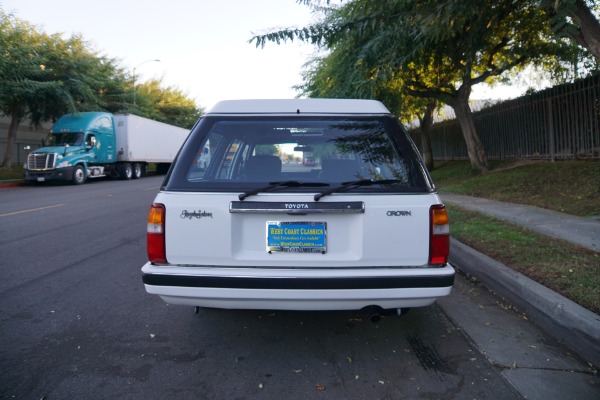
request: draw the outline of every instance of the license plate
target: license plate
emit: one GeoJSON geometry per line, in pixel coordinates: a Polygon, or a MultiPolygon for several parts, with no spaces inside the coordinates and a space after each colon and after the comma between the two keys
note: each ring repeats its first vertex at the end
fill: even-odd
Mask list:
{"type": "Polygon", "coordinates": [[[37,177],[37,181],[39,182],[43,182],[45,181],[45,177],[37,177]]]}
{"type": "Polygon", "coordinates": [[[276,252],[313,253],[325,253],[327,249],[326,242],[327,237],[326,226],[326,222],[288,222],[270,221],[266,223],[267,237],[267,250],[269,253],[276,252]]]}

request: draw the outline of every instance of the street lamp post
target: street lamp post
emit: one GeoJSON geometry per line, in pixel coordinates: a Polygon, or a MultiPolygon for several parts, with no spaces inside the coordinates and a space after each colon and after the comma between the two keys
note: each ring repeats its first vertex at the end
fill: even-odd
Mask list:
{"type": "Polygon", "coordinates": [[[143,65],[144,64],[151,62],[160,62],[160,60],[158,59],[154,59],[150,60],[147,60],[139,64],[135,67],[133,69],[133,104],[135,107],[136,103],[136,90],[135,86],[136,82],[136,69],[143,65]]]}

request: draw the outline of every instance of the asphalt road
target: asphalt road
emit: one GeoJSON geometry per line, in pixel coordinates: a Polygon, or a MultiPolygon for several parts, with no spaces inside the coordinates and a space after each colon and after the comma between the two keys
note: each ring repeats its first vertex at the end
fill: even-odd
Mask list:
{"type": "MultiPolygon", "coordinates": [[[[0,399],[241,399],[523,399],[498,366],[490,363],[461,327],[447,317],[439,305],[413,310],[403,318],[385,318],[375,325],[360,312],[284,312],[217,310],[204,309],[196,316],[192,308],[166,305],[160,298],[144,293],[140,269],[145,261],[145,228],[148,209],[161,183],[161,176],[131,181],[91,181],[82,186],[62,185],[27,186],[0,190],[0,399]]],[[[462,296],[458,306],[467,314],[478,311],[481,305],[462,296]]]]}

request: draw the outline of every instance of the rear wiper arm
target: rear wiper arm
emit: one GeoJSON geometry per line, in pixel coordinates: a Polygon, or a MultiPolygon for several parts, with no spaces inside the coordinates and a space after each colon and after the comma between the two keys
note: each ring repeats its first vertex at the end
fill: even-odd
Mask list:
{"type": "Polygon", "coordinates": [[[349,188],[357,186],[369,186],[377,184],[382,185],[388,185],[402,183],[402,181],[398,180],[378,180],[365,179],[353,181],[344,182],[339,186],[333,188],[323,192],[318,193],[314,196],[314,200],[317,201],[321,198],[330,194],[343,191],[349,188]]]}
{"type": "Polygon", "coordinates": [[[302,186],[311,187],[319,187],[330,186],[326,183],[316,182],[311,182],[289,181],[281,181],[279,182],[271,182],[266,186],[251,190],[243,193],[238,196],[240,201],[241,201],[250,196],[255,195],[261,192],[265,192],[278,187],[298,187],[302,186]]]}

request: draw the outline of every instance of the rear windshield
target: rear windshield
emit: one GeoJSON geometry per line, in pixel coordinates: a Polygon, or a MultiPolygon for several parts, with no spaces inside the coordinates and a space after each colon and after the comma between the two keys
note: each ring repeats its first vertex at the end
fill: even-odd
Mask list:
{"type": "MultiPolygon", "coordinates": [[[[348,192],[420,192],[432,190],[429,179],[416,150],[402,126],[393,117],[241,117],[203,117],[183,147],[165,183],[165,190],[238,192],[276,182],[293,181],[304,183],[320,183],[324,186],[334,187],[343,183],[360,180],[389,181],[386,185],[360,186],[348,192]]],[[[315,188],[306,184],[280,190],[314,192],[315,188]]]]}

